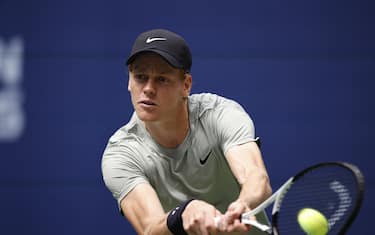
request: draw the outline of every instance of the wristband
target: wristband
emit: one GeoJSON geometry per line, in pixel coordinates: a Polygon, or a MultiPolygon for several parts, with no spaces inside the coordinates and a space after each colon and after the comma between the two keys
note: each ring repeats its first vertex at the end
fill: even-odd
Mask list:
{"type": "Polygon", "coordinates": [[[170,231],[175,235],[187,235],[183,227],[182,214],[186,207],[193,199],[189,199],[189,200],[183,202],[173,209],[169,214],[167,218],[167,226],[170,231]]]}

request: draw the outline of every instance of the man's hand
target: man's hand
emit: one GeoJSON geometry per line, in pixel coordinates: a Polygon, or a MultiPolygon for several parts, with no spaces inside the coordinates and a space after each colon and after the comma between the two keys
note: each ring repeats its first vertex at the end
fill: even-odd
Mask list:
{"type": "Polygon", "coordinates": [[[194,200],[188,204],[184,211],[182,215],[183,226],[185,231],[189,234],[210,235],[218,234],[219,232],[218,228],[216,228],[214,222],[214,218],[218,216],[222,216],[222,214],[213,206],[203,201],[199,200],[194,200]]]}
{"type": "Polygon", "coordinates": [[[230,233],[234,232],[238,232],[240,234],[249,232],[252,226],[241,223],[240,218],[240,217],[242,213],[250,211],[250,209],[248,205],[242,201],[238,200],[230,204],[225,214],[222,218],[220,226],[220,230],[230,233]]]}

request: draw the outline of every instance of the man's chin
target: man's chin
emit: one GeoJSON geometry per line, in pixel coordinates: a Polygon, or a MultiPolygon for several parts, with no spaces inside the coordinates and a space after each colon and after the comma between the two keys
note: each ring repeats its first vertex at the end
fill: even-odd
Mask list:
{"type": "Polygon", "coordinates": [[[149,113],[141,112],[137,112],[137,115],[140,120],[144,122],[148,122],[157,121],[157,117],[156,116],[149,113]]]}

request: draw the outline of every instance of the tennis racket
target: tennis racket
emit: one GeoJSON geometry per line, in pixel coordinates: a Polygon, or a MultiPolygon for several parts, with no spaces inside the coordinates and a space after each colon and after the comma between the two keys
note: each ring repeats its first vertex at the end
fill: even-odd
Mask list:
{"type": "MultiPolygon", "coordinates": [[[[292,235],[305,234],[297,221],[297,217],[300,210],[304,208],[312,208],[324,215],[328,222],[328,234],[344,234],[353,222],[359,211],[363,199],[364,189],[364,177],[358,168],[354,165],[342,162],[327,162],[314,165],[305,169],[289,179],[271,196],[256,208],[251,211],[241,215],[241,223],[249,224],[269,234],[280,235],[292,235]],[[272,213],[272,221],[271,226],[260,223],[253,219],[253,216],[266,208],[274,202],[272,213]]],[[[220,219],[215,217],[215,224],[219,227],[220,219]]]]}

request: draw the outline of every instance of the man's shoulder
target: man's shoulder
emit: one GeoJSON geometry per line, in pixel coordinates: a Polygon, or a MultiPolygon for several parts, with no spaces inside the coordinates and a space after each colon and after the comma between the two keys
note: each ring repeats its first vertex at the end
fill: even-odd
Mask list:
{"type": "Polygon", "coordinates": [[[131,141],[132,139],[136,139],[140,132],[138,123],[136,119],[136,117],[133,113],[133,115],[129,122],[117,129],[109,139],[109,144],[117,144],[124,141],[131,141]]]}
{"type": "Polygon", "coordinates": [[[189,98],[189,105],[192,109],[193,110],[200,112],[206,111],[207,110],[212,109],[225,102],[229,100],[229,99],[223,97],[216,94],[210,93],[201,93],[197,94],[192,94],[189,98]]]}
{"type": "Polygon", "coordinates": [[[137,156],[143,156],[143,152],[147,149],[144,144],[142,133],[139,126],[139,122],[134,122],[134,120],[130,120],[128,123],[117,129],[109,139],[103,153],[103,159],[116,158],[120,156],[123,160],[141,163],[141,159],[137,156]]]}
{"type": "Polygon", "coordinates": [[[195,113],[199,116],[201,116],[208,111],[210,111],[227,108],[230,107],[235,107],[237,108],[241,106],[235,101],[229,98],[221,96],[216,94],[210,93],[200,93],[198,94],[194,94],[189,97],[189,103],[191,113],[195,113]]]}
{"type": "Polygon", "coordinates": [[[199,93],[197,94],[193,94],[189,96],[190,100],[193,102],[205,103],[209,104],[218,102],[222,102],[230,99],[224,97],[217,94],[211,93],[199,93]]]}

